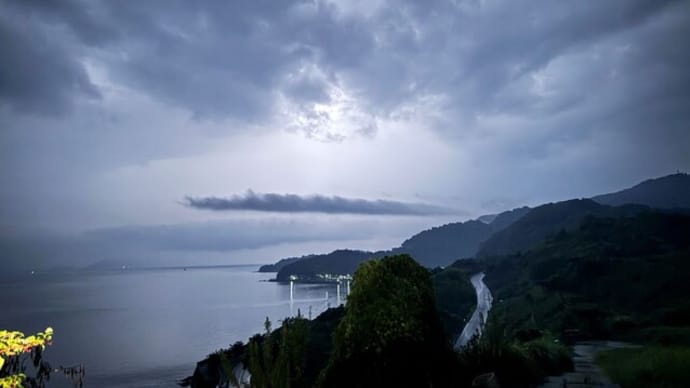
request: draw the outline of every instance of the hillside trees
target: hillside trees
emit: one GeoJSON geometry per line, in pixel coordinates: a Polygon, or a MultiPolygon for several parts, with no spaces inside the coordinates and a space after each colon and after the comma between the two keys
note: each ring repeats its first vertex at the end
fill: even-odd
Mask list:
{"type": "Polygon", "coordinates": [[[307,340],[309,333],[308,321],[299,314],[294,318],[285,318],[279,331],[271,333],[271,324],[267,317],[265,324],[265,335],[252,337],[248,345],[249,351],[248,360],[251,377],[251,386],[261,388],[293,388],[303,386],[303,379],[307,340]]]}
{"type": "Polygon", "coordinates": [[[352,291],[348,298],[345,314],[334,335],[334,349],[328,364],[320,376],[320,385],[324,387],[434,386],[444,386],[447,381],[453,354],[449,343],[446,339],[437,313],[430,273],[407,255],[388,256],[380,260],[363,263],[355,273],[352,291]]]}

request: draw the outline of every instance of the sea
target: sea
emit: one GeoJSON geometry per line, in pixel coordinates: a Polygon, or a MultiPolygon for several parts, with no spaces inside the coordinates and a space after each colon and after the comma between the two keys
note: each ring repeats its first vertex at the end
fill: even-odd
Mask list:
{"type": "MultiPolygon", "coordinates": [[[[196,363],[211,353],[239,341],[245,342],[253,334],[262,332],[267,316],[275,329],[284,318],[299,314],[314,318],[329,307],[334,307],[341,302],[335,284],[295,284],[292,293],[290,285],[270,282],[275,273],[259,273],[257,265],[215,267],[147,269],[121,269],[108,271],[42,272],[0,280],[0,329],[19,330],[27,334],[38,332],[50,326],[54,329],[53,343],[46,350],[43,357],[53,365],[69,367],[83,365],[85,369],[84,387],[176,387],[176,382],[193,373],[196,363]]],[[[47,387],[70,387],[74,384],[60,374],[54,372],[47,387]]]]}

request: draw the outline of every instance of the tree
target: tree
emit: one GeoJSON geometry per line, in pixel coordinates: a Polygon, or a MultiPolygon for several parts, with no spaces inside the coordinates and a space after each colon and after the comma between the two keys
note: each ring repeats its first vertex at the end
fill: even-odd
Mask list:
{"type": "Polygon", "coordinates": [[[273,342],[271,336],[271,323],[267,316],[264,323],[265,333],[263,337],[257,335],[251,338],[249,342],[249,370],[252,376],[251,383],[253,387],[271,387],[271,373],[273,370],[273,342]]]}
{"type": "Polygon", "coordinates": [[[336,329],[334,341],[334,350],[327,366],[321,374],[319,384],[324,387],[435,386],[444,386],[448,383],[445,374],[453,357],[452,349],[446,339],[435,307],[434,292],[430,273],[407,255],[397,255],[362,264],[354,275],[352,291],[349,296],[344,317],[336,329]]]}
{"type": "Polygon", "coordinates": [[[266,318],[264,325],[266,333],[262,336],[255,336],[250,339],[248,361],[252,387],[263,388],[294,388],[303,386],[302,381],[304,370],[306,348],[309,332],[308,321],[299,314],[294,318],[287,318],[283,321],[281,329],[271,332],[271,322],[266,318]]]}

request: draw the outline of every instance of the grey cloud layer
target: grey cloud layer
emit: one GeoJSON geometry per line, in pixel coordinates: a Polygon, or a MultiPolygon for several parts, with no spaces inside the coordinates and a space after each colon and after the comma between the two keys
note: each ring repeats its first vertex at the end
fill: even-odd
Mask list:
{"type": "MultiPolygon", "coordinates": [[[[690,85],[690,51],[681,37],[690,36],[690,7],[682,0],[614,0],[602,2],[502,1],[487,3],[472,1],[401,1],[372,10],[346,12],[339,2],[313,1],[162,2],[156,1],[119,3],[102,1],[33,2],[6,0],[0,2],[0,120],[3,106],[17,113],[56,114],[67,111],[75,101],[99,98],[100,92],[87,71],[87,63],[100,67],[110,80],[189,112],[194,118],[257,124],[272,121],[287,101],[299,124],[278,120],[277,129],[296,128],[310,137],[342,141],[343,135],[330,133],[329,126],[336,119],[314,105],[333,103],[333,88],[350,94],[358,106],[344,108],[355,117],[351,134],[375,135],[378,119],[401,119],[409,106],[429,115],[424,123],[451,141],[461,142],[468,137],[501,136],[490,123],[501,119],[504,127],[522,132],[524,142],[507,144],[496,157],[538,159],[563,153],[559,146],[565,142],[590,142],[597,134],[608,133],[645,147],[649,137],[661,145],[651,151],[658,160],[665,158],[669,147],[673,161],[690,164],[676,145],[690,143],[690,134],[682,128],[690,118],[688,96],[690,85]]],[[[166,129],[144,128],[118,130],[122,137],[158,138],[166,129]]],[[[225,135],[247,126],[224,125],[225,135]]],[[[150,148],[175,152],[181,147],[163,145],[150,148]]],[[[90,136],[92,128],[85,128],[83,136],[90,136]]]]}
{"type": "MultiPolygon", "coordinates": [[[[576,143],[590,149],[600,136],[629,146],[631,153],[645,154],[646,163],[684,169],[690,161],[683,147],[690,143],[690,131],[684,130],[690,118],[690,52],[683,37],[690,36],[690,7],[682,0],[617,0],[593,2],[513,1],[405,1],[386,3],[376,10],[344,11],[337,1],[279,1],[119,2],[68,0],[57,2],[0,0],[0,126],[0,147],[7,145],[5,164],[26,164],[22,155],[53,152],[53,160],[72,154],[77,161],[62,169],[69,172],[86,164],[101,165],[101,159],[113,159],[124,165],[187,154],[194,140],[257,128],[241,124],[270,121],[285,98],[304,122],[296,127],[309,136],[331,140],[343,139],[328,133],[329,113],[315,110],[313,104],[332,102],[331,88],[340,87],[352,94],[361,113],[352,134],[375,135],[377,119],[403,119],[406,106],[433,113],[423,123],[460,147],[469,138],[496,140],[489,163],[521,165],[534,160],[543,162],[564,155],[564,148],[576,143]],[[128,110],[68,113],[79,101],[99,102],[102,91],[87,66],[97,66],[110,81],[187,112],[197,119],[231,120],[212,134],[194,132],[195,139],[181,138],[193,132],[173,129],[169,121],[148,127],[128,122],[128,110]],[[62,149],[39,145],[46,134],[66,139],[62,149]],[[63,114],[61,122],[35,122],[26,116],[63,114]],[[520,132],[514,139],[499,139],[508,131],[520,132]],[[421,101],[432,101],[431,106],[419,105],[421,101]],[[14,139],[27,136],[36,140],[14,139]]],[[[271,129],[283,129],[288,125],[279,120],[271,129]]],[[[630,170],[645,167],[630,164],[630,170]]]]}
{"type": "MultiPolygon", "coordinates": [[[[94,229],[74,236],[43,230],[8,231],[0,228],[0,263],[3,269],[34,268],[53,265],[82,266],[101,260],[121,260],[125,262],[139,261],[140,265],[150,265],[152,256],[165,252],[164,259],[156,264],[161,265],[173,265],[181,255],[195,255],[197,263],[208,264],[209,254],[227,254],[289,244],[331,242],[350,240],[368,240],[373,236],[403,238],[423,228],[416,219],[372,220],[342,219],[334,223],[332,219],[306,218],[275,218],[233,220],[199,223],[185,223],[162,225],[137,225],[94,229]]],[[[270,262],[284,255],[279,248],[273,256],[262,257],[263,262],[270,262]]],[[[220,263],[228,264],[229,260],[220,258],[220,263]]]]}
{"type": "Polygon", "coordinates": [[[241,210],[248,210],[268,212],[303,213],[354,214],[381,215],[427,215],[458,214],[457,211],[443,207],[420,203],[411,203],[379,199],[375,200],[356,199],[322,195],[302,196],[292,194],[258,193],[249,190],[245,195],[235,195],[229,198],[206,197],[202,198],[187,197],[184,201],[186,205],[194,208],[218,211],[241,210]]]}
{"type": "Polygon", "coordinates": [[[366,33],[353,22],[336,20],[333,7],[300,2],[246,1],[235,2],[203,1],[198,3],[134,2],[126,4],[72,0],[54,3],[28,2],[7,0],[1,4],[3,33],[3,68],[16,70],[21,76],[15,78],[11,71],[3,71],[3,80],[8,86],[2,100],[14,108],[39,112],[45,107],[64,108],[73,99],[93,92],[93,86],[85,74],[85,64],[72,58],[87,58],[105,66],[110,77],[163,101],[189,109],[196,116],[257,120],[271,110],[277,88],[286,83],[284,92],[297,101],[324,101],[328,99],[323,84],[303,77],[292,77],[291,83],[285,80],[287,73],[298,71],[303,65],[319,61],[332,61],[345,65],[357,62],[359,55],[366,50],[366,33]]]}
{"type": "MultiPolygon", "coordinates": [[[[358,197],[376,197],[390,191],[405,199],[417,190],[433,195],[460,196],[457,207],[472,208],[467,202],[530,204],[617,189],[656,175],[690,168],[690,47],[690,8],[685,0],[624,0],[556,2],[551,0],[383,1],[378,9],[366,1],[180,1],[0,0],[0,222],[10,225],[108,225],[131,222],[119,213],[144,213],[136,222],[167,223],[145,213],[147,204],[172,203],[191,187],[194,193],[233,192],[243,187],[260,187],[263,191],[355,192],[358,197]],[[277,145],[255,147],[266,162],[259,166],[249,163],[183,162],[214,152],[234,139],[291,129],[315,139],[342,140],[342,134],[328,132],[337,115],[326,109],[340,93],[351,100],[337,113],[351,116],[349,136],[360,136],[332,153],[345,163],[335,165],[345,171],[351,158],[372,163],[355,174],[326,175],[312,172],[309,188],[301,187],[298,179],[285,177],[271,168],[284,160],[315,157],[298,147],[313,148],[306,142],[294,147],[294,154],[275,155],[277,145]],[[152,173],[151,184],[129,185],[128,176],[112,183],[114,172],[147,170],[164,160],[178,160],[177,167],[152,173]],[[175,168],[207,172],[205,180],[219,183],[199,189],[175,168]],[[436,152],[453,154],[445,165],[426,163],[436,152]],[[295,127],[285,122],[283,109],[301,121],[295,127]],[[379,168],[405,166],[406,189],[396,176],[402,168],[379,168]],[[391,153],[365,148],[362,144],[376,144],[391,153]],[[432,137],[444,146],[425,149],[432,137]],[[420,167],[414,172],[402,162],[411,160],[420,167]],[[100,197],[109,196],[128,199],[109,203],[100,197]]],[[[408,211],[387,203],[339,204],[332,198],[314,202],[301,197],[293,202],[279,196],[271,207],[339,208],[348,212],[408,211]]],[[[244,197],[197,202],[201,206],[248,206],[244,197]]],[[[286,164],[285,168],[300,169],[307,163],[286,164]]],[[[178,207],[184,214],[208,215],[178,207]]],[[[491,204],[490,212],[506,209],[491,204]]]]}
{"type": "MultiPolygon", "coordinates": [[[[328,84],[345,85],[355,93],[373,115],[387,115],[424,95],[444,95],[445,107],[460,112],[455,119],[471,122],[476,116],[516,109],[530,111],[544,107],[539,97],[515,88],[520,78],[540,69],[559,56],[597,44],[605,44],[608,37],[627,33],[631,38],[663,10],[671,8],[680,16],[679,25],[687,21],[688,11],[681,1],[614,1],[564,4],[547,1],[515,1],[480,5],[476,2],[412,1],[386,5],[367,16],[343,13],[337,6],[325,1],[160,2],[131,2],[127,3],[66,1],[57,3],[10,1],[2,2],[3,69],[17,69],[19,76],[3,70],[3,102],[24,110],[60,109],[76,96],[96,96],[97,92],[86,75],[83,62],[73,58],[86,58],[104,66],[110,77],[167,102],[187,108],[200,117],[229,117],[255,121],[267,117],[280,93],[298,105],[329,102],[328,84]],[[316,79],[304,70],[317,69],[323,74],[316,79]]],[[[660,78],[680,76],[674,73],[688,62],[687,50],[683,50],[675,31],[660,30],[655,37],[671,50],[660,50],[656,42],[628,40],[637,50],[655,50],[656,57],[633,58],[625,67],[645,71],[643,61],[655,60],[671,66],[660,78]]],[[[577,96],[572,97],[537,114],[552,114],[576,103],[577,96]]]]}

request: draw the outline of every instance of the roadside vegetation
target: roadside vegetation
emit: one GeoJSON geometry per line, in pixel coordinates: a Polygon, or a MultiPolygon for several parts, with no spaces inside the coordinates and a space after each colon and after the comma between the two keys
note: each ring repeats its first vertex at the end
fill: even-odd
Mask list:
{"type": "Polygon", "coordinates": [[[568,340],[589,339],[633,339],[637,342],[648,341],[653,337],[675,343],[687,340],[690,323],[690,305],[687,298],[690,293],[690,285],[686,278],[690,270],[690,216],[650,212],[627,218],[587,218],[579,228],[568,232],[562,231],[554,235],[537,249],[527,252],[484,259],[485,279],[494,296],[492,315],[505,324],[511,334],[523,330],[547,330],[568,340]]]}
{"type": "Polygon", "coordinates": [[[597,362],[611,379],[625,388],[649,388],[653,387],[664,388],[683,388],[690,387],[690,346],[647,346],[640,348],[627,348],[610,350],[600,353],[597,357],[597,362]]]}
{"type": "Polygon", "coordinates": [[[273,330],[270,322],[265,321],[265,333],[251,337],[247,344],[239,343],[210,355],[183,384],[195,387],[215,387],[218,383],[239,384],[232,371],[238,366],[247,368],[252,376],[251,387],[348,387],[413,386],[454,387],[469,386],[481,375],[488,374],[503,387],[527,387],[536,384],[549,374],[571,369],[570,350],[546,332],[534,332],[521,337],[509,336],[500,322],[491,322],[484,336],[475,339],[459,352],[453,350],[452,345],[463,324],[449,332],[444,326],[442,317],[454,314],[460,317],[469,316],[477,299],[468,279],[476,269],[464,263],[430,272],[405,254],[364,263],[355,273],[347,306],[328,310],[310,322],[300,316],[283,320],[281,328],[273,330]],[[459,304],[449,296],[456,290],[465,301],[459,304]]]}

